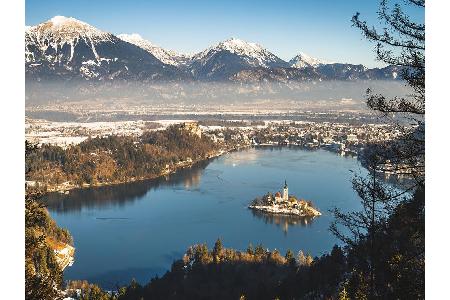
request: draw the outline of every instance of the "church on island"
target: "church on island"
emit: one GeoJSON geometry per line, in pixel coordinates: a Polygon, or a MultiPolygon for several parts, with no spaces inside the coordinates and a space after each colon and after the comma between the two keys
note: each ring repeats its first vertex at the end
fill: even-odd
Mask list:
{"type": "Polygon", "coordinates": [[[285,179],[285,184],[283,190],[283,192],[282,196],[280,192],[277,192],[275,195],[275,202],[277,202],[288,201],[289,197],[288,192],[288,187],[287,182],[285,179]]]}
{"type": "Polygon", "coordinates": [[[311,217],[320,216],[321,214],[317,209],[313,207],[312,203],[303,199],[298,199],[294,196],[289,194],[287,182],[285,179],[285,183],[283,188],[282,193],[276,192],[274,196],[270,192],[262,197],[258,197],[252,201],[248,208],[259,210],[265,212],[279,214],[295,215],[303,217],[311,217]]]}

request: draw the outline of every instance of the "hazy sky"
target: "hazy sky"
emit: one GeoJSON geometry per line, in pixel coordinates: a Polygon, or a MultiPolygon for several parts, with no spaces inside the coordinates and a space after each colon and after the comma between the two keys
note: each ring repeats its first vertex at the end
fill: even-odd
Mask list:
{"type": "MultiPolygon", "coordinates": [[[[146,39],[165,48],[185,53],[198,52],[222,40],[233,37],[260,44],[283,59],[289,60],[301,51],[318,58],[338,62],[361,63],[369,67],[382,65],[374,60],[373,45],[366,41],[358,30],[351,26],[351,18],[357,11],[372,24],[378,25],[377,16],[378,0],[336,0],[246,1],[198,1],[174,0],[170,1],[132,0],[125,1],[83,0],[70,1],[56,0],[26,0],[26,25],[36,25],[56,15],[70,16],[88,23],[100,29],[114,34],[127,33],[138,33],[146,39]]],[[[414,12],[416,18],[424,17],[414,12]]]]}

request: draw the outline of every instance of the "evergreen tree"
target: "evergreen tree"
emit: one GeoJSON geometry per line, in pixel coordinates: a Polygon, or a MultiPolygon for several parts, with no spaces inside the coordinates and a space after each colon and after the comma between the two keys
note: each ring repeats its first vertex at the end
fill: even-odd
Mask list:
{"type": "MultiPolygon", "coordinates": [[[[363,162],[370,172],[366,177],[356,176],[353,181],[353,186],[361,200],[363,210],[349,213],[334,209],[335,220],[329,229],[348,245],[348,260],[351,268],[348,291],[352,298],[396,298],[399,286],[395,284],[395,279],[389,275],[392,270],[387,260],[392,260],[391,251],[397,248],[397,255],[411,255],[405,249],[398,251],[398,239],[407,240],[421,233],[421,225],[417,226],[412,232],[398,227],[403,225],[394,223],[394,217],[400,207],[411,201],[410,192],[416,193],[424,189],[425,159],[425,25],[413,20],[405,13],[406,9],[399,3],[392,5],[386,0],[381,0],[378,14],[385,27],[381,31],[369,26],[366,22],[361,20],[358,12],[352,19],[353,24],[371,41],[376,43],[375,49],[378,60],[402,68],[401,76],[413,90],[413,94],[409,96],[389,98],[379,94],[375,94],[369,89],[367,93],[367,105],[373,110],[379,112],[388,120],[393,121],[402,134],[400,138],[394,141],[389,141],[368,147],[363,154],[363,162]],[[399,192],[378,179],[376,173],[385,171],[385,165],[388,161],[393,166],[397,174],[406,174],[414,179],[414,183],[405,190],[399,192]],[[385,233],[393,226],[403,234],[394,237],[385,233]],[[338,226],[344,226],[349,233],[342,231],[338,226]]],[[[425,270],[418,265],[420,270],[402,284],[409,285],[409,291],[416,291],[411,298],[421,299],[423,295],[420,280],[420,272],[425,270]]],[[[425,8],[425,0],[407,0],[403,2],[419,10],[425,8]]],[[[424,211],[419,210],[407,212],[412,219],[420,223],[424,211]]],[[[397,275],[406,278],[408,268],[416,268],[415,259],[410,259],[407,267],[397,275]]],[[[416,240],[418,249],[422,248],[421,244],[424,240],[416,240]]]]}
{"type": "Polygon", "coordinates": [[[297,256],[297,260],[299,265],[301,266],[305,266],[307,265],[306,260],[306,256],[305,256],[303,251],[301,250],[300,250],[297,256]]]}
{"type": "Polygon", "coordinates": [[[411,9],[416,9],[423,13],[425,6],[425,0],[405,0],[406,6],[397,1],[392,5],[386,0],[381,0],[378,14],[385,27],[381,31],[369,26],[366,21],[361,20],[359,12],[352,17],[353,25],[361,30],[365,37],[376,44],[375,49],[377,59],[390,65],[401,67],[401,76],[413,90],[412,95],[388,98],[380,94],[375,94],[368,88],[367,95],[367,105],[373,110],[392,120],[394,116],[403,123],[395,122],[397,127],[403,134],[401,139],[395,143],[387,143],[375,148],[377,155],[385,160],[389,159],[396,167],[397,173],[406,173],[414,176],[418,185],[424,185],[425,159],[425,71],[425,25],[412,19],[406,12],[411,9]],[[405,121],[408,126],[404,126],[405,121]]]}
{"type": "Polygon", "coordinates": [[[60,288],[62,281],[62,272],[56,261],[53,251],[46,242],[46,226],[48,217],[42,204],[38,203],[34,197],[28,195],[25,204],[25,298],[31,300],[48,300],[57,298],[59,295],[58,288],[60,288]]]}
{"type": "Polygon", "coordinates": [[[213,261],[216,263],[220,262],[220,257],[222,253],[223,248],[222,243],[219,237],[216,241],[212,251],[213,261]]]}
{"type": "Polygon", "coordinates": [[[290,266],[294,266],[296,265],[296,261],[294,255],[294,253],[289,249],[288,249],[285,256],[286,261],[287,261],[290,266]]]}
{"type": "Polygon", "coordinates": [[[247,248],[247,254],[252,255],[254,255],[255,252],[252,244],[250,243],[248,247],[247,248]]]}

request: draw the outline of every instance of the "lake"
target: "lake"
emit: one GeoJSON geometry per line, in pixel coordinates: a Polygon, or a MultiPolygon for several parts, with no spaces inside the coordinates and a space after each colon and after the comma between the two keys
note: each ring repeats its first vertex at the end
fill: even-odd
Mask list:
{"type": "Polygon", "coordinates": [[[337,207],[347,210],[357,210],[360,206],[357,195],[352,189],[351,180],[354,175],[351,171],[367,174],[355,158],[343,157],[323,150],[309,151],[294,147],[257,147],[231,153],[177,172],[167,177],[154,180],[113,186],[71,191],[69,195],[55,194],[48,195],[46,200],[50,213],[58,225],[69,230],[73,236],[76,249],[74,266],[65,269],[65,279],[83,279],[99,284],[104,288],[111,288],[128,283],[133,278],[142,283],[146,283],[157,274],[161,276],[168,270],[175,259],[180,259],[190,245],[206,242],[210,248],[220,236],[225,247],[245,250],[250,243],[255,246],[261,243],[268,249],[278,249],[283,255],[289,248],[296,253],[301,250],[316,257],[331,250],[332,246],[339,242],[328,230],[332,217],[328,210],[337,207]],[[274,192],[282,190],[285,179],[289,187],[289,193],[313,202],[323,215],[314,219],[302,219],[261,214],[246,208],[250,201],[270,191],[274,192]]]}

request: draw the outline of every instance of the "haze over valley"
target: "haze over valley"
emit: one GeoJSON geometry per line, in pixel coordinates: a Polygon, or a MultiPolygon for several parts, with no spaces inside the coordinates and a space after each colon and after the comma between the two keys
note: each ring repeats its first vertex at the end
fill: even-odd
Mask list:
{"type": "Polygon", "coordinates": [[[94,107],[101,103],[108,107],[120,105],[124,106],[174,104],[186,105],[207,104],[212,108],[218,105],[258,106],[258,108],[316,110],[360,110],[365,108],[363,102],[365,90],[369,87],[378,92],[396,95],[410,92],[400,79],[401,68],[393,66],[370,69],[360,65],[324,61],[301,52],[289,61],[285,61],[259,44],[234,38],[223,41],[198,53],[187,55],[164,49],[144,39],[139,34],[122,34],[117,36],[70,17],[57,16],[49,20],[25,29],[26,106],[32,106],[67,103],[71,105],[80,102],[84,106],[92,102],[94,107]]]}

